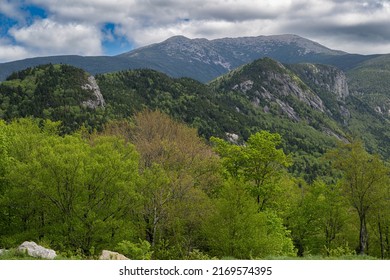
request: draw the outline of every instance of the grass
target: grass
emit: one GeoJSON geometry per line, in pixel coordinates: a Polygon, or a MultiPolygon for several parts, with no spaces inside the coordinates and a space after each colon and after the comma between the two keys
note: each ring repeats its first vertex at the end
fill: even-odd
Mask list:
{"type": "Polygon", "coordinates": [[[353,254],[355,255],[350,255],[332,256],[312,255],[310,255],[302,257],[295,257],[285,256],[287,257],[279,256],[271,256],[264,259],[269,260],[379,260],[376,258],[371,256],[365,255],[357,255],[353,254]]]}
{"type": "Polygon", "coordinates": [[[27,254],[16,249],[10,249],[8,250],[7,250],[1,254],[0,255],[0,260],[36,260],[40,258],[38,258],[32,257],[27,254]]]}

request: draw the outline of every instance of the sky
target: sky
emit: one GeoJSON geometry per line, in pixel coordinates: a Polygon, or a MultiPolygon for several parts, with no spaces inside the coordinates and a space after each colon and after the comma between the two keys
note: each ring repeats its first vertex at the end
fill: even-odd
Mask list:
{"type": "Polygon", "coordinates": [[[0,62],[12,61],[30,57],[73,54],[86,56],[103,55],[116,55],[139,47],[163,41],[172,36],[181,35],[191,38],[204,38],[211,39],[231,37],[288,34],[295,34],[313,40],[330,48],[359,54],[390,53],[390,0],[0,0],[0,62]]]}

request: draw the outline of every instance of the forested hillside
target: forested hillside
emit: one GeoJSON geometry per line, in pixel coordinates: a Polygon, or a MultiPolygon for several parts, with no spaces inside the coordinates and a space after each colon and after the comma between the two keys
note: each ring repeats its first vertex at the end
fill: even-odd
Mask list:
{"type": "Polygon", "coordinates": [[[79,129],[82,124],[90,129],[99,128],[106,120],[104,109],[104,100],[101,100],[94,90],[94,78],[91,80],[86,72],[80,69],[66,65],[53,65],[49,64],[16,72],[8,77],[7,81],[0,83],[0,118],[7,120],[11,120],[15,118],[30,116],[62,122],[61,130],[64,134],[79,129]]]}
{"type": "Polygon", "coordinates": [[[186,78],[174,79],[153,70],[131,70],[93,76],[79,69],[66,65],[45,65],[16,72],[0,85],[0,198],[0,248],[12,248],[26,240],[33,240],[59,251],[64,258],[94,258],[104,249],[116,250],[132,259],[282,258],[291,257],[307,257],[350,258],[357,254],[380,258],[390,258],[389,170],[386,160],[389,156],[386,118],[371,109],[364,100],[350,93],[345,75],[335,67],[307,64],[286,66],[266,58],[241,67],[207,84],[186,78]]]}

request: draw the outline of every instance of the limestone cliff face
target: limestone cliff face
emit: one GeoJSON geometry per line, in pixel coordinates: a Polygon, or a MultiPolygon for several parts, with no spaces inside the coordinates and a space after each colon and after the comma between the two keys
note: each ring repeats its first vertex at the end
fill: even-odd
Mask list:
{"type": "Polygon", "coordinates": [[[300,72],[305,75],[305,77],[318,87],[322,89],[335,95],[338,100],[346,100],[344,99],[350,95],[348,85],[347,78],[344,72],[335,67],[325,65],[303,64],[301,66],[302,68],[300,72]]]}
{"type": "Polygon", "coordinates": [[[91,99],[87,100],[82,103],[83,105],[92,109],[95,109],[99,107],[104,107],[105,105],[105,101],[98,85],[93,75],[88,77],[88,82],[84,85],[82,85],[82,89],[87,90],[91,92],[91,99]]]}
{"type": "MultiPolygon", "coordinates": [[[[245,100],[250,103],[252,110],[259,112],[288,119],[295,123],[307,124],[313,128],[321,131],[325,134],[344,141],[345,138],[342,129],[338,129],[338,124],[345,122],[350,118],[350,113],[347,108],[345,100],[349,95],[347,80],[345,74],[341,71],[333,67],[321,66],[308,64],[303,66],[299,64],[296,69],[282,64],[269,58],[265,58],[244,66],[214,81],[212,85],[217,88],[230,94],[237,95],[236,100],[245,100]]],[[[248,110],[243,109],[243,113],[248,110]]]]}
{"type": "Polygon", "coordinates": [[[335,67],[326,65],[312,64],[304,63],[306,64],[298,64],[289,66],[306,84],[310,86],[324,102],[326,109],[326,113],[331,117],[346,126],[351,118],[351,114],[346,103],[346,99],[351,95],[349,89],[347,77],[344,72],[335,67]]]}
{"type": "Polygon", "coordinates": [[[231,86],[231,90],[241,93],[249,98],[253,106],[257,108],[262,107],[265,112],[269,112],[269,108],[277,106],[282,114],[294,121],[299,121],[306,118],[300,111],[303,104],[317,111],[324,113],[326,109],[322,100],[293,73],[280,63],[269,59],[263,59],[254,64],[254,69],[243,69],[245,79],[241,79],[236,83],[231,86]]]}

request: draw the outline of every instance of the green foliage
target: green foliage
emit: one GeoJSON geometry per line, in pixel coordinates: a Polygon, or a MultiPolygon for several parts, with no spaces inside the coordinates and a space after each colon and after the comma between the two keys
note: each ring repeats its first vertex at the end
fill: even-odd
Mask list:
{"type": "Polygon", "coordinates": [[[113,244],[127,236],[131,235],[132,226],[128,216],[131,209],[136,208],[134,183],[137,179],[138,168],[137,163],[138,157],[132,145],[125,144],[121,139],[113,137],[93,135],[88,139],[83,139],[80,134],[69,135],[62,137],[52,132],[52,126],[39,128],[37,124],[30,120],[22,120],[9,125],[9,135],[14,145],[11,154],[13,158],[13,165],[6,177],[10,183],[2,200],[5,218],[8,222],[4,228],[6,235],[13,235],[20,232],[25,234],[19,237],[19,242],[26,238],[35,239],[44,237],[56,244],[57,249],[80,248],[87,254],[91,247],[100,248],[105,244],[113,244]]]}
{"type": "Polygon", "coordinates": [[[357,213],[359,220],[359,254],[366,254],[368,249],[368,230],[369,214],[382,204],[383,199],[388,197],[388,185],[389,181],[388,172],[388,168],[378,156],[368,154],[361,142],[354,142],[350,144],[342,145],[338,148],[329,152],[327,156],[331,159],[334,167],[341,171],[343,175],[342,182],[343,191],[351,206],[357,213]]]}
{"type": "Polygon", "coordinates": [[[288,228],[291,229],[293,239],[299,256],[304,256],[310,254],[318,255],[320,254],[329,255],[333,250],[341,247],[345,241],[345,237],[343,233],[348,222],[348,213],[349,209],[346,202],[339,185],[328,185],[318,180],[309,185],[302,181],[299,182],[298,187],[295,191],[295,204],[291,207],[291,211],[287,215],[287,219],[288,228]]]}
{"type": "Polygon", "coordinates": [[[195,249],[191,251],[186,258],[186,260],[217,260],[217,258],[213,257],[213,258],[208,255],[197,249],[195,249]]]}
{"type": "Polygon", "coordinates": [[[7,171],[8,165],[9,165],[11,160],[9,156],[9,152],[8,151],[10,147],[10,143],[5,133],[6,127],[5,123],[1,120],[0,121],[0,197],[1,195],[4,190],[6,182],[5,181],[5,176],[7,171]]]}
{"type": "Polygon", "coordinates": [[[251,193],[257,200],[259,211],[264,210],[269,201],[281,190],[278,187],[278,181],[281,177],[281,173],[290,163],[289,158],[284,154],[283,150],[277,148],[281,143],[281,138],[279,134],[273,134],[266,131],[262,131],[250,136],[245,146],[237,146],[226,142],[217,138],[211,138],[211,140],[216,146],[216,151],[222,158],[223,164],[230,176],[237,179],[241,177],[244,178],[245,182],[250,182],[249,188],[251,193]]]}
{"type": "Polygon", "coordinates": [[[250,195],[245,187],[245,183],[231,178],[226,184],[220,195],[220,197],[216,202],[216,213],[210,217],[206,225],[205,230],[209,243],[212,254],[220,258],[228,256],[241,259],[256,258],[263,258],[272,255],[294,255],[294,248],[288,232],[282,224],[282,220],[270,212],[265,212],[259,213],[257,204],[250,195]]]}
{"type": "MultiPolygon", "coordinates": [[[[368,105],[364,98],[352,95],[340,101],[320,84],[335,78],[336,71],[314,77],[321,82],[316,87],[304,73],[307,66],[286,67],[270,59],[263,59],[239,69],[207,85],[186,78],[174,79],[152,70],[138,70],[99,75],[97,79],[107,104],[105,108],[91,109],[82,105],[90,96],[91,92],[82,88],[89,77],[84,71],[64,65],[45,65],[16,73],[0,85],[0,117],[8,122],[0,121],[0,247],[16,247],[24,240],[35,240],[60,251],[63,258],[93,258],[101,249],[114,248],[133,259],[156,259],[267,258],[299,255],[309,258],[359,258],[353,254],[354,248],[370,245],[364,252],[379,258],[389,258],[389,193],[387,168],[378,156],[372,156],[354,142],[333,150],[324,158],[320,157],[337,143],[336,135],[341,139],[362,138],[368,150],[388,157],[388,141],[387,120],[368,105]],[[322,112],[307,100],[316,100],[313,88],[329,110],[322,112]],[[289,105],[298,117],[293,120],[279,102],[289,105]],[[350,117],[341,114],[341,107],[349,108],[350,117]],[[228,133],[239,136],[228,143],[228,133]],[[214,152],[203,138],[209,139],[214,146],[214,152]],[[39,118],[18,118],[32,115],[39,118]],[[305,98],[297,93],[301,89],[305,98]]],[[[326,66],[316,66],[322,74],[330,69],[326,66]]],[[[378,102],[385,101],[379,93],[378,102]]]]}
{"type": "Polygon", "coordinates": [[[38,258],[29,256],[27,253],[19,251],[20,250],[14,249],[10,249],[0,254],[0,260],[38,260],[36,259],[38,258]]]}
{"type": "Polygon", "coordinates": [[[91,131],[96,128],[100,128],[105,121],[106,115],[104,108],[98,108],[94,109],[82,104],[86,101],[95,99],[90,90],[83,88],[84,85],[88,83],[88,74],[82,70],[68,65],[53,65],[49,64],[27,69],[13,74],[4,82],[0,84],[0,118],[9,121],[16,118],[32,116],[38,118],[48,119],[62,122],[61,133],[69,133],[78,129],[83,125],[87,127],[91,131]]]}
{"type": "Polygon", "coordinates": [[[151,245],[148,241],[140,239],[138,243],[134,243],[130,241],[122,241],[116,246],[116,250],[120,253],[133,260],[150,260],[152,256],[153,252],[152,250],[151,252],[151,245]]]}

